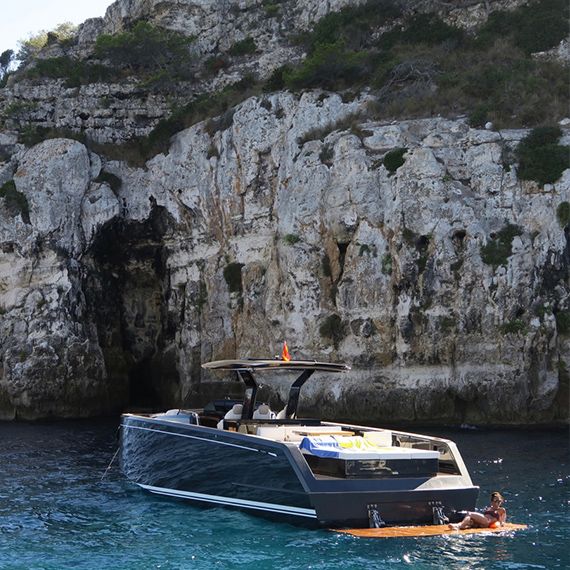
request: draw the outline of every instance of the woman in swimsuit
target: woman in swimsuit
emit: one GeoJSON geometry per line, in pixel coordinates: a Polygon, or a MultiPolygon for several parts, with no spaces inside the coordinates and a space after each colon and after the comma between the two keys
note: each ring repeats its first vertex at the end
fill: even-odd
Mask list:
{"type": "Polygon", "coordinates": [[[506,519],[506,511],[501,505],[505,500],[499,492],[492,492],[490,504],[483,513],[475,512],[468,512],[464,519],[459,523],[449,525],[450,529],[461,530],[474,527],[483,528],[502,526],[506,519]]]}

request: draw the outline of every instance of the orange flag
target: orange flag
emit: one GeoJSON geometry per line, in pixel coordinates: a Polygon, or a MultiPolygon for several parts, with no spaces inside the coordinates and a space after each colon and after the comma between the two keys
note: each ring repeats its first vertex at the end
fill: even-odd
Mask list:
{"type": "Polygon", "coordinates": [[[288,350],[287,343],[285,340],[283,344],[282,355],[282,360],[287,362],[291,360],[291,358],[288,350]]]}

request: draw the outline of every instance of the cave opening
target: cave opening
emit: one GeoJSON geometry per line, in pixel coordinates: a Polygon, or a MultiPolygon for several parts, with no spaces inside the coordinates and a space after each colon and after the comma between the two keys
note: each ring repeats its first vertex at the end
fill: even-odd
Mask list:
{"type": "Polygon", "coordinates": [[[97,330],[99,343],[104,356],[112,408],[119,410],[159,410],[177,405],[180,385],[173,348],[176,328],[168,317],[169,283],[167,264],[168,251],[164,243],[164,237],[170,226],[170,216],[164,208],[154,205],[148,218],[141,222],[114,219],[101,228],[85,259],[87,269],[84,288],[87,306],[97,330]]]}

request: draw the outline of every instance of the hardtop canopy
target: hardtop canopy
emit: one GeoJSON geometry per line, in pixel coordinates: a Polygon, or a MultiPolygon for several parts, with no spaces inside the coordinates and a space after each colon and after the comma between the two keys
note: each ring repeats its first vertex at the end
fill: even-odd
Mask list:
{"type": "Polygon", "coordinates": [[[251,419],[255,405],[258,386],[252,371],[274,370],[296,370],[302,372],[291,386],[285,413],[287,419],[296,418],[300,390],[302,386],[315,371],[339,373],[349,371],[351,367],[342,363],[326,363],[314,361],[298,360],[262,359],[248,358],[246,359],[213,361],[202,365],[203,368],[211,370],[228,370],[236,372],[237,376],[245,383],[246,387],[244,397],[242,418],[251,419]]]}
{"type": "Polygon", "coordinates": [[[306,360],[292,360],[266,359],[246,358],[248,359],[227,360],[213,361],[202,365],[203,368],[214,370],[273,370],[277,369],[292,370],[305,370],[335,372],[342,372],[349,371],[350,367],[343,363],[329,363],[306,360]]]}

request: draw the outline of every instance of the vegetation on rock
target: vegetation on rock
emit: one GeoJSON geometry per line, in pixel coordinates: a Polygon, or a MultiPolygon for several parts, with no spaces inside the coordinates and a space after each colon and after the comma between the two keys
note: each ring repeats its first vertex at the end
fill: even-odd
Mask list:
{"type": "Polygon", "coordinates": [[[177,77],[187,77],[185,72],[188,68],[190,59],[188,48],[193,39],[182,34],[154,26],[148,22],[138,21],[130,30],[117,34],[102,34],[97,39],[95,47],[95,54],[100,58],[108,61],[117,68],[125,67],[132,72],[139,72],[165,70],[177,77]]]}
{"type": "Polygon", "coordinates": [[[13,50],[9,49],[0,54],[0,88],[5,86],[8,77],[9,71],[10,66],[14,58],[14,54],[13,50]]]}
{"type": "Polygon", "coordinates": [[[514,237],[522,235],[521,228],[513,224],[507,224],[493,237],[488,241],[486,245],[481,246],[480,251],[483,262],[496,268],[502,265],[505,266],[508,264],[508,259],[512,254],[512,242],[514,237]]]}
{"type": "Polygon", "coordinates": [[[393,261],[392,257],[390,253],[387,253],[383,255],[381,263],[381,270],[383,274],[387,275],[391,275],[392,273],[392,269],[393,261]]]}
{"type": "Polygon", "coordinates": [[[286,234],[283,238],[284,243],[288,245],[294,245],[299,242],[301,238],[298,235],[294,234],[286,234]]]}
{"type": "Polygon", "coordinates": [[[113,192],[117,192],[121,188],[122,184],[122,180],[117,176],[109,172],[102,170],[94,181],[95,182],[108,184],[113,192]]]}
{"type": "Polygon", "coordinates": [[[570,155],[568,147],[562,146],[557,144],[562,134],[561,128],[545,126],[533,129],[520,143],[516,151],[517,156],[519,160],[518,177],[524,180],[533,180],[542,185],[555,182],[559,179],[563,171],[570,167],[570,155]]]}
{"type": "Polygon", "coordinates": [[[519,319],[515,319],[515,320],[502,324],[499,328],[502,333],[506,335],[509,334],[517,334],[522,333],[522,334],[526,333],[527,328],[524,322],[519,319]]]}
{"type": "Polygon", "coordinates": [[[229,54],[235,56],[241,56],[255,53],[257,48],[254,39],[250,37],[244,39],[233,44],[229,50],[229,54]]]}
{"type": "Polygon", "coordinates": [[[398,8],[386,1],[375,0],[358,7],[349,7],[322,18],[302,41],[309,55],[299,66],[280,70],[271,80],[277,84],[280,78],[285,87],[294,90],[317,87],[334,90],[371,86],[379,93],[378,102],[374,110],[376,117],[413,117],[439,114],[446,115],[472,113],[472,124],[479,126],[491,120],[497,126],[531,126],[544,124],[559,117],[567,100],[567,75],[562,65],[554,62],[536,61],[529,56],[532,51],[554,48],[564,36],[569,8],[563,0],[539,0],[513,11],[496,12],[471,38],[462,30],[446,24],[432,14],[416,15],[395,26],[394,21],[401,14],[398,8]],[[543,22],[556,22],[551,31],[529,34],[534,16],[543,22]],[[376,30],[392,26],[378,36],[376,30]]]}
{"type": "Polygon", "coordinates": [[[29,214],[29,206],[25,195],[18,191],[13,180],[9,180],[0,187],[0,198],[3,198],[7,209],[13,215],[21,214],[22,220],[26,223],[30,223],[29,214]]]}
{"type": "Polygon", "coordinates": [[[230,293],[241,293],[243,289],[242,278],[241,272],[244,264],[236,262],[229,263],[224,269],[223,274],[224,278],[229,289],[230,293]]]}
{"type": "Polygon", "coordinates": [[[338,314],[334,313],[327,316],[322,322],[319,328],[319,331],[322,337],[331,340],[336,348],[345,336],[346,333],[344,325],[341,318],[338,314]]]}
{"type": "Polygon", "coordinates": [[[54,43],[67,44],[72,42],[76,33],[77,27],[70,22],[65,22],[60,24],[50,31],[42,30],[32,35],[28,38],[19,42],[19,49],[16,58],[21,64],[26,65],[35,60],[43,49],[47,46],[54,43]]]}
{"type": "Polygon", "coordinates": [[[557,311],[555,317],[556,315],[557,332],[561,335],[570,335],[570,311],[557,311]]]}
{"type": "MultiPolygon", "coordinates": [[[[172,135],[196,122],[224,112],[253,94],[280,89],[302,90],[316,88],[354,93],[363,88],[376,95],[376,103],[369,106],[368,117],[373,119],[410,118],[440,114],[446,116],[469,115],[472,126],[481,126],[490,120],[496,128],[549,125],[566,113],[567,96],[567,73],[562,64],[530,57],[534,51],[554,48],[564,36],[570,10],[565,0],[536,0],[514,10],[493,12],[485,24],[470,34],[443,21],[433,14],[405,15],[399,2],[388,0],[369,0],[360,6],[348,6],[319,20],[310,32],[290,39],[302,45],[308,56],[298,65],[289,64],[276,69],[264,83],[248,76],[218,92],[193,95],[188,104],[175,106],[170,116],[160,121],[148,137],[136,138],[118,148],[97,148],[110,153],[110,157],[127,156],[132,163],[139,164],[166,148],[172,135]],[[536,30],[536,20],[543,26],[536,30]]],[[[98,36],[94,55],[107,64],[83,62],[64,56],[40,60],[35,46],[45,46],[49,37],[28,40],[28,60],[36,58],[35,70],[29,69],[30,75],[65,78],[67,86],[118,79],[127,75],[137,77],[142,90],[169,92],[178,88],[179,80],[191,78],[194,64],[188,50],[192,39],[175,32],[157,27],[140,20],[120,34],[98,36]]],[[[230,59],[215,55],[198,67],[206,74],[217,73],[230,65],[230,59]]],[[[251,56],[257,49],[253,38],[248,37],[232,46],[228,53],[238,56],[251,56]]],[[[560,149],[542,151],[549,163],[561,165],[564,161],[560,149]]],[[[266,0],[262,7],[270,18],[279,12],[279,2],[266,0]]]]}
{"type": "Polygon", "coordinates": [[[560,224],[563,227],[570,225],[570,203],[566,201],[559,204],[557,208],[557,217],[560,224]]]}
{"type": "Polygon", "coordinates": [[[384,167],[391,173],[393,173],[404,164],[405,161],[404,156],[407,151],[407,148],[398,148],[388,152],[384,157],[383,162],[384,167]]]}
{"type": "Polygon", "coordinates": [[[114,70],[105,65],[90,63],[65,56],[61,56],[53,58],[38,59],[34,67],[30,68],[26,73],[27,76],[33,78],[51,78],[56,79],[60,78],[65,79],[65,85],[68,87],[77,87],[81,85],[93,83],[99,83],[116,79],[117,74],[114,70]]]}

